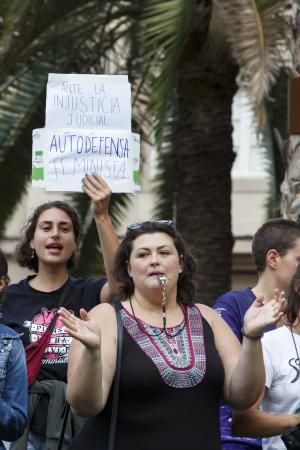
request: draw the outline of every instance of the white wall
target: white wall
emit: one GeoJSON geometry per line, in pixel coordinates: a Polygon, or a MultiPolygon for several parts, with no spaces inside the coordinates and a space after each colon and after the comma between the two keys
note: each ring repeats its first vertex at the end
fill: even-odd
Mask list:
{"type": "Polygon", "coordinates": [[[253,286],[257,280],[256,270],[251,257],[251,243],[253,234],[266,219],[266,206],[269,188],[269,176],[267,170],[268,161],[264,161],[264,152],[260,145],[256,132],[255,125],[255,118],[246,94],[244,90],[240,90],[235,97],[232,110],[233,112],[233,124],[234,128],[233,137],[234,149],[236,153],[236,157],[232,172],[232,227],[235,240],[233,255],[233,268],[232,285],[233,289],[239,289],[249,286],[253,286]]]}

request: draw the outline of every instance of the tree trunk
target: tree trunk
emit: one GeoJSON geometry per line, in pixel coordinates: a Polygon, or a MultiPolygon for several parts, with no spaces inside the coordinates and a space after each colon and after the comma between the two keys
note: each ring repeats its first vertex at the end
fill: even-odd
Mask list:
{"type": "Polygon", "coordinates": [[[295,221],[300,221],[300,117],[300,78],[290,78],[289,83],[288,108],[288,119],[289,117],[288,129],[290,136],[286,141],[282,141],[282,146],[281,150],[283,154],[283,158],[285,162],[285,176],[281,186],[281,212],[283,217],[295,221]]]}
{"type": "Polygon", "coordinates": [[[291,135],[285,145],[284,150],[286,153],[286,168],[284,180],[281,185],[281,213],[284,218],[300,222],[300,135],[291,135]]]}
{"type": "Polygon", "coordinates": [[[197,261],[197,290],[196,301],[211,305],[220,294],[231,288],[231,275],[233,239],[231,229],[231,170],[235,155],[233,151],[231,114],[232,100],[237,88],[236,81],[237,67],[225,47],[220,54],[210,51],[206,53],[200,51],[206,38],[193,30],[182,51],[182,55],[178,65],[177,79],[178,99],[178,120],[176,146],[176,168],[177,190],[176,207],[177,227],[185,239],[197,261]]]}
{"type": "Polygon", "coordinates": [[[287,112],[288,106],[287,98],[288,84],[288,75],[285,70],[281,70],[281,71],[276,82],[271,89],[270,95],[266,100],[267,113],[270,130],[270,149],[272,149],[271,159],[273,166],[272,170],[273,176],[272,178],[270,194],[267,205],[267,213],[269,218],[275,218],[281,216],[281,207],[280,203],[281,199],[281,185],[285,176],[285,162],[286,155],[283,154],[284,148],[284,143],[288,136],[287,112]]]}

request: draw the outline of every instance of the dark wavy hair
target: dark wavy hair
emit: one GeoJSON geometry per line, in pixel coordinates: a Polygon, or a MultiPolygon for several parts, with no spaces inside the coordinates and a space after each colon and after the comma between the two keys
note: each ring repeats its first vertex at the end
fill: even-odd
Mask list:
{"type": "MultiPolygon", "coordinates": [[[[0,248],[0,279],[4,281],[6,285],[9,283],[8,269],[8,265],[6,256],[2,250],[0,248]]],[[[4,295],[4,288],[1,292],[0,290],[0,304],[2,300],[4,295]]]]}
{"type": "Polygon", "coordinates": [[[256,266],[258,272],[260,273],[264,272],[266,265],[266,257],[269,250],[276,249],[280,256],[284,256],[288,251],[294,247],[297,239],[300,238],[300,224],[291,220],[280,218],[276,219],[272,219],[264,223],[255,233],[252,244],[252,253],[256,266]]]}
{"type": "Polygon", "coordinates": [[[189,303],[193,302],[195,292],[195,288],[193,279],[196,268],[196,264],[194,259],[191,254],[187,251],[186,244],[181,236],[172,225],[168,225],[164,223],[147,221],[140,224],[134,229],[128,229],[126,234],[118,249],[115,259],[113,274],[116,280],[120,283],[119,297],[122,301],[134,294],[134,284],[132,279],[128,273],[128,263],[132,250],[133,242],[138,236],[160,232],[167,234],[171,237],[180,259],[182,267],[182,271],[179,275],[177,287],[177,299],[178,303],[189,303]]]}
{"type": "Polygon", "coordinates": [[[289,287],[287,299],[287,304],[285,313],[287,322],[290,326],[294,324],[296,320],[299,321],[300,303],[300,267],[293,276],[289,287]]]}
{"type": "MultiPolygon", "coordinates": [[[[26,267],[31,270],[38,271],[38,258],[35,252],[32,255],[32,249],[30,245],[35,233],[39,217],[46,210],[55,208],[64,211],[72,221],[75,239],[75,243],[79,244],[81,233],[81,223],[79,215],[75,209],[64,201],[52,201],[41,204],[37,207],[21,231],[21,242],[16,249],[16,257],[18,262],[22,267],[26,267]]],[[[67,263],[67,268],[70,269],[76,265],[76,255],[74,252],[73,254],[67,263]]]]}

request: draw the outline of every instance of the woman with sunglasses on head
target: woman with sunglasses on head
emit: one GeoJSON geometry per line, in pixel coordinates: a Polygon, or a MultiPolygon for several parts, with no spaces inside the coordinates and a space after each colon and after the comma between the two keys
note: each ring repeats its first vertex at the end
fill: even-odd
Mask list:
{"type": "MultiPolygon", "coordinates": [[[[245,408],[259,398],[264,382],[260,338],[265,327],[280,319],[283,296],[277,293],[269,304],[263,306],[261,298],[256,300],[245,316],[244,332],[245,338],[242,348],[230,329],[217,313],[207,306],[193,303],[194,297],[193,279],[195,264],[181,237],[169,221],[139,223],[129,227],[116,256],[114,273],[121,286],[116,307],[120,312],[124,332],[123,336],[115,445],[114,450],[163,450],[167,449],[178,450],[220,450],[219,421],[219,403],[222,396],[235,408],[245,408]]],[[[107,449],[113,394],[112,384],[116,373],[116,359],[117,325],[115,312],[111,305],[99,305],[88,314],[83,308],[78,319],[61,307],[59,314],[68,331],[74,338],[72,345],[68,375],[67,397],[73,409],[80,415],[91,416],[71,446],[71,450],[87,449],[107,449]]]]}
{"type": "MultiPolygon", "coordinates": [[[[91,198],[94,217],[98,232],[107,276],[107,280],[103,278],[86,280],[69,276],[69,271],[75,264],[80,244],[81,225],[78,214],[75,209],[65,202],[57,201],[45,203],[36,208],[29,220],[17,252],[18,260],[21,265],[34,270],[35,274],[8,287],[3,310],[3,319],[6,324],[23,334],[22,339],[24,347],[37,341],[44,335],[54,316],[56,320],[50,341],[45,351],[37,380],[30,390],[30,419],[27,449],[56,449],[62,422],[54,422],[55,418],[60,418],[60,411],[54,411],[51,415],[50,402],[55,392],[64,391],[67,373],[68,352],[71,338],[64,328],[62,322],[55,316],[61,304],[77,316],[81,307],[89,310],[101,302],[111,301],[117,290],[117,285],[112,275],[113,260],[119,243],[109,218],[108,207],[111,191],[104,180],[96,174],[90,174],[83,179],[83,191],[91,198]],[[41,398],[34,403],[37,393],[41,398]]],[[[22,448],[26,448],[28,430],[22,438],[22,448]]],[[[61,395],[58,399],[63,405],[65,400],[61,395]]]]}

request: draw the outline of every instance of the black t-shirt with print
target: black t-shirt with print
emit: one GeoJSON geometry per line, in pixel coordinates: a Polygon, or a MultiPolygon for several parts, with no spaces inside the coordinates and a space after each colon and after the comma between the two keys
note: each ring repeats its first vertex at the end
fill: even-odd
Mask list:
{"type": "MultiPolygon", "coordinates": [[[[12,328],[19,333],[23,333],[21,338],[24,346],[39,339],[49,324],[56,311],[64,286],[50,293],[39,291],[31,287],[28,282],[32,276],[15,284],[8,286],[5,296],[5,301],[3,305],[3,313],[2,322],[12,328]]],[[[55,380],[66,381],[67,372],[68,352],[70,343],[72,339],[66,331],[60,319],[57,318],[50,342],[44,354],[38,380],[55,379],[55,380]]],[[[102,288],[106,281],[105,279],[92,279],[88,280],[71,278],[70,282],[71,284],[65,300],[63,306],[78,316],[80,308],[84,308],[88,311],[100,303],[100,293],[102,288]]]]}

